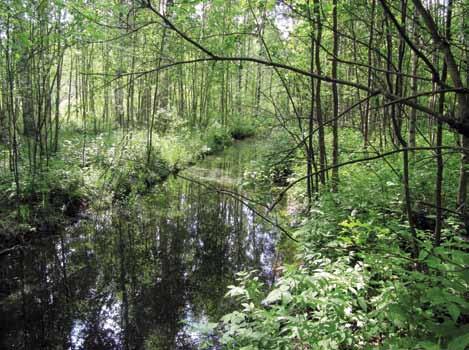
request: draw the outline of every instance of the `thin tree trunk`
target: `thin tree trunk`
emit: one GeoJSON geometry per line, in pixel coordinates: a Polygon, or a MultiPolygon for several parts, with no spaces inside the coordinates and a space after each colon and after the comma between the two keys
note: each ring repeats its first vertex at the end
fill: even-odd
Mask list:
{"type": "MultiPolygon", "coordinates": [[[[332,86],[333,102],[333,115],[332,130],[333,136],[332,159],[332,165],[334,166],[331,179],[332,185],[332,192],[338,192],[339,180],[339,169],[336,164],[339,164],[339,130],[338,126],[339,106],[339,99],[337,83],[333,82],[332,86]]],[[[333,49],[332,72],[332,78],[337,80],[337,59],[339,55],[339,36],[338,31],[337,4],[338,0],[333,0],[333,49]]],[[[366,117],[368,120],[368,112],[366,117]]]]}
{"type": "MultiPolygon", "coordinates": [[[[325,185],[327,173],[323,170],[327,167],[326,160],[326,154],[325,137],[324,122],[322,110],[321,89],[322,80],[316,78],[316,90],[315,99],[316,115],[318,126],[318,134],[319,156],[320,173],[319,177],[322,185],[325,185]]],[[[314,0],[314,10],[316,26],[316,34],[315,59],[316,73],[321,75],[321,66],[320,47],[322,39],[322,27],[320,11],[320,0],[314,0]]]]}

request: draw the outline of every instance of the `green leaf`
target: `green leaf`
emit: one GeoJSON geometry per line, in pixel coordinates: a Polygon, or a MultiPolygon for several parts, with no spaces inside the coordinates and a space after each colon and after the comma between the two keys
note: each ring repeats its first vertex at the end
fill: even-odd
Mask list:
{"type": "Polygon", "coordinates": [[[448,305],[448,311],[450,315],[454,322],[458,322],[457,321],[459,317],[461,312],[459,308],[456,304],[451,303],[451,304],[448,305]]]}
{"type": "Polygon", "coordinates": [[[358,297],[357,302],[358,300],[358,303],[362,309],[366,312],[367,310],[367,305],[365,299],[362,297],[358,297]]]}
{"type": "Polygon", "coordinates": [[[283,292],[279,289],[275,289],[269,293],[267,297],[263,300],[263,304],[267,304],[268,305],[276,302],[281,300],[282,298],[283,292]]]}
{"type": "Polygon", "coordinates": [[[244,288],[235,286],[228,286],[229,290],[230,289],[226,294],[227,297],[231,297],[242,296],[247,295],[247,292],[244,288]]]}
{"type": "Polygon", "coordinates": [[[246,316],[242,313],[237,311],[235,311],[222,317],[222,322],[227,323],[235,324],[239,324],[244,321],[245,317],[246,316]]]}
{"type": "Polygon", "coordinates": [[[465,334],[456,338],[449,342],[448,346],[448,350],[465,350],[468,345],[469,345],[469,333],[465,334]]]}
{"type": "Polygon", "coordinates": [[[429,341],[426,341],[418,343],[417,347],[418,349],[431,350],[439,350],[441,349],[439,345],[439,344],[434,343],[429,341]]]}

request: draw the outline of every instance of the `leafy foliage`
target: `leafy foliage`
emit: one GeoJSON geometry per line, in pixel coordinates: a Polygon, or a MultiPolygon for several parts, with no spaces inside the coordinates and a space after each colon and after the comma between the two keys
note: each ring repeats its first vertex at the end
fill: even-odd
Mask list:
{"type": "MultiPolygon", "coordinates": [[[[240,273],[237,285],[230,287],[227,297],[236,299],[240,305],[239,309],[223,317],[218,330],[221,334],[220,341],[226,349],[297,349],[302,348],[329,349],[463,349],[468,345],[466,320],[469,314],[469,304],[466,299],[469,282],[469,276],[465,267],[469,262],[466,253],[468,244],[460,240],[455,240],[443,246],[433,249],[422,241],[419,246],[421,253],[418,259],[414,260],[397,243],[406,230],[402,228],[396,232],[387,227],[379,227],[353,220],[343,222],[338,238],[329,241],[325,246],[313,243],[318,237],[312,237],[312,243],[308,244],[299,256],[301,263],[284,266],[280,276],[271,288],[266,289],[253,273],[240,273]],[[331,247],[343,253],[333,258],[328,257],[331,247]]],[[[321,244],[326,240],[320,239],[321,244]]]]}

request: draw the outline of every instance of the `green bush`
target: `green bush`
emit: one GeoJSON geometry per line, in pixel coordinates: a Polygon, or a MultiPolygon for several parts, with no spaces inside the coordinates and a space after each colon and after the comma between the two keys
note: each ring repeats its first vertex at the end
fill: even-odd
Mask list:
{"type": "Polygon", "coordinates": [[[256,161],[251,172],[251,177],[258,181],[264,182],[270,185],[279,186],[286,186],[290,178],[294,172],[295,158],[296,152],[294,149],[295,146],[291,139],[275,133],[269,136],[270,142],[263,145],[258,151],[260,155],[259,160],[256,161]]]}
{"type": "Polygon", "coordinates": [[[254,136],[256,130],[254,125],[246,120],[241,120],[239,119],[230,127],[229,132],[232,138],[236,140],[242,140],[246,138],[254,136]]]}
{"type": "Polygon", "coordinates": [[[232,144],[232,140],[231,136],[229,132],[223,128],[219,127],[213,127],[207,132],[206,137],[206,141],[208,149],[206,153],[213,153],[218,152],[222,150],[226,147],[232,144]]]}
{"type": "MultiPolygon", "coordinates": [[[[469,303],[466,297],[469,284],[469,276],[465,268],[469,263],[469,257],[465,252],[469,247],[467,243],[457,239],[449,241],[444,246],[433,248],[419,239],[420,256],[414,259],[396,243],[409,236],[407,230],[396,224],[393,228],[381,227],[354,220],[342,222],[340,231],[336,239],[322,238],[305,245],[299,257],[301,265],[296,264],[284,266],[281,275],[271,288],[266,288],[254,272],[240,274],[237,285],[231,287],[226,295],[240,303],[237,310],[224,316],[217,327],[212,327],[218,334],[224,349],[312,349],[322,350],[345,349],[433,349],[464,350],[469,344],[467,319],[469,315],[469,303]],[[330,248],[343,253],[332,258],[328,258],[330,248]]],[[[316,236],[323,234],[316,231],[316,236]]]]}
{"type": "Polygon", "coordinates": [[[120,152],[120,158],[112,166],[107,175],[116,199],[121,199],[132,193],[144,194],[148,192],[157,184],[165,180],[170,174],[170,169],[168,164],[162,157],[159,151],[153,149],[149,158],[143,146],[138,144],[134,144],[123,148],[120,152]]]}

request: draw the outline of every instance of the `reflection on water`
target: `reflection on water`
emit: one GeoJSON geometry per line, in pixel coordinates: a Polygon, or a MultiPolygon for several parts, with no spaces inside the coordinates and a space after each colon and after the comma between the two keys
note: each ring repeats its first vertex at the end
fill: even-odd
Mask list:
{"type": "MultiPolygon", "coordinates": [[[[275,256],[275,233],[248,208],[229,196],[212,191],[195,183],[178,178],[172,178],[155,189],[153,193],[113,207],[48,238],[40,240],[21,250],[17,250],[2,259],[0,270],[0,349],[197,349],[197,338],[188,325],[193,322],[214,321],[231,309],[229,301],[223,297],[236,272],[247,269],[259,269],[267,278],[275,256]]],[[[209,158],[183,173],[202,181],[218,185],[233,186],[239,182],[245,166],[255,155],[255,146],[245,143],[234,146],[221,155],[209,158]]]]}

